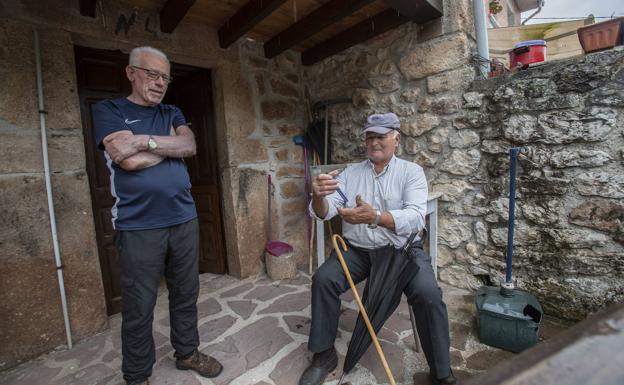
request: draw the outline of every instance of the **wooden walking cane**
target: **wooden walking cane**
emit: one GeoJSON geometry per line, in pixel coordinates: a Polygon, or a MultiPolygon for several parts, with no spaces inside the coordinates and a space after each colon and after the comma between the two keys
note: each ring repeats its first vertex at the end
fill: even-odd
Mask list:
{"type": "Polygon", "coordinates": [[[374,345],[381,360],[391,385],[397,385],[392,374],[378,340],[375,332],[371,324],[363,304],[362,303],[359,294],[351,276],[348,268],[338,245],[337,240],[339,240],[342,245],[343,250],[347,252],[347,248],[346,244],[340,235],[336,234],[332,236],[332,242],[340,263],[344,271],[353,294],[357,303],[366,326],[371,337],[374,345]]]}

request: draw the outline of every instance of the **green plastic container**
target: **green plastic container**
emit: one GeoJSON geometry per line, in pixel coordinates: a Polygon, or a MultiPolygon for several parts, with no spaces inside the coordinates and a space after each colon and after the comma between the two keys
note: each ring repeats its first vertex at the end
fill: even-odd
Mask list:
{"type": "Polygon", "coordinates": [[[499,287],[485,286],[478,289],[475,299],[479,322],[479,337],[482,343],[513,352],[520,352],[536,344],[538,340],[540,326],[543,316],[542,307],[533,295],[525,291],[516,289],[506,292],[503,296],[499,287]]]}

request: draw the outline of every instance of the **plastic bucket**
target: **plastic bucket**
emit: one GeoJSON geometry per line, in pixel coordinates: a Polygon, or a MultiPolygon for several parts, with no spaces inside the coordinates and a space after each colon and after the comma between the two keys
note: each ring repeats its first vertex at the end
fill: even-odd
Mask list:
{"type": "Polygon", "coordinates": [[[509,52],[510,62],[510,67],[514,68],[520,64],[524,69],[528,68],[529,64],[543,62],[545,58],[546,45],[544,40],[531,40],[516,44],[516,46],[509,52]]]}

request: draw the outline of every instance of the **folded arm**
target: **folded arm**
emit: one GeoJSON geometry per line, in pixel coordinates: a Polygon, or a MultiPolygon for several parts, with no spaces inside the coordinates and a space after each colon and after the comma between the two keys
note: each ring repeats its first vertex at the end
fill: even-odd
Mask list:
{"type": "Polygon", "coordinates": [[[172,134],[169,136],[152,136],[153,140],[157,143],[157,148],[149,151],[152,153],[166,157],[181,158],[189,157],[196,154],[196,146],[194,134],[190,128],[184,124],[174,129],[172,127],[172,134]]]}
{"type": "Polygon", "coordinates": [[[154,166],[162,161],[165,157],[142,150],[135,150],[140,147],[140,140],[143,135],[134,135],[130,130],[122,130],[110,134],[104,138],[103,143],[105,150],[116,164],[125,170],[130,171],[138,170],[154,166]]]}
{"type": "MultiPolygon", "coordinates": [[[[128,130],[117,131],[105,137],[103,143],[106,151],[110,155],[114,162],[120,165],[127,159],[141,152],[147,152],[150,154],[159,156],[161,160],[166,157],[182,158],[194,155],[196,152],[196,148],[194,134],[188,126],[183,125],[176,128],[171,128],[171,135],[167,136],[151,136],[157,145],[157,149],[149,150],[148,142],[150,137],[149,135],[136,135],[128,130]]],[[[151,157],[141,156],[140,158],[144,160],[155,161],[157,157],[151,157]]]]}
{"type": "Polygon", "coordinates": [[[124,170],[128,171],[132,171],[139,170],[151,167],[156,165],[163,161],[165,158],[159,155],[155,154],[145,151],[141,151],[132,156],[128,157],[119,164],[124,170]]]}

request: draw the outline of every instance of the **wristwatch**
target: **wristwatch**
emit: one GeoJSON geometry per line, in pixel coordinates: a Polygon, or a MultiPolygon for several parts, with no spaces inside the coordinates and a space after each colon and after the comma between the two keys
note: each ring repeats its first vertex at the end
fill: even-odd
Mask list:
{"type": "Polygon", "coordinates": [[[148,142],[148,150],[151,151],[152,151],[158,148],[158,144],[157,143],[152,136],[150,136],[148,142]]]}
{"type": "Polygon", "coordinates": [[[368,224],[368,228],[371,229],[375,229],[377,228],[381,218],[381,214],[380,210],[376,210],[376,215],[374,221],[370,224],[368,224]]]}

